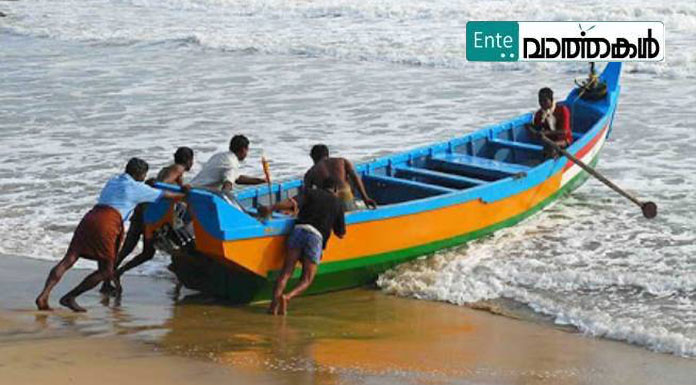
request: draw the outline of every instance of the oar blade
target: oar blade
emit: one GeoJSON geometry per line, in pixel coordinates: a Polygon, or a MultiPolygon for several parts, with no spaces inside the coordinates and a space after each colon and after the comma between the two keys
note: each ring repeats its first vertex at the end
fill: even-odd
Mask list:
{"type": "Polygon", "coordinates": [[[645,218],[651,219],[656,217],[657,213],[657,205],[653,202],[643,202],[641,206],[642,211],[645,218]]]}

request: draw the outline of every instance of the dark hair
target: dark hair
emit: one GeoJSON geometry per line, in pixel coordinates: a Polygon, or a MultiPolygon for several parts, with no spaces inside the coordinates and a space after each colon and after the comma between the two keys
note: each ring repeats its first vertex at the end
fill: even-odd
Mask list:
{"type": "Polygon", "coordinates": [[[327,177],[323,180],[321,185],[322,189],[331,190],[338,188],[338,180],[333,177],[327,177]]]}
{"type": "Polygon", "coordinates": [[[233,136],[230,142],[229,149],[231,152],[236,153],[243,149],[248,148],[250,142],[249,141],[247,137],[243,135],[237,135],[233,136]]]}
{"type": "Polygon", "coordinates": [[[149,171],[149,166],[147,162],[139,158],[135,157],[129,160],[126,166],[125,172],[135,179],[140,176],[144,175],[149,171]]]}
{"type": "Polygon", "coordinates": [[[546,98],[553,100],[553,92],[550,88],[546,87],[539,89],[538,95],[539,99],[546,98]]]}
{"type": "Polygon", "coordinates": [[[188,147],[179,147],[174,154],[174,159],[175,163],[180,164],[185,164],[187,163],[193,159],[194,153],[192,149],[188,147]]]}
{"type": "Polygon", "coordinates": [[[323,144],[318,144],[313,146],[310,152],[311,157],[315,163],[318,162],[324,158],[329,156],[329,150],[327,146],[323,144]]]}

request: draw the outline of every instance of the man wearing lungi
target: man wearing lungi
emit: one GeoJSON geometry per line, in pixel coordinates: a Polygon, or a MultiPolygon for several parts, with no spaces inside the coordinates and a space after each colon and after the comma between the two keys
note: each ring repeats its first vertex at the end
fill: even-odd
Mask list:
{"type": "Polygon", "coordinates": [[[149,167],[146,162],[138,158],[131,158],[128,163],[124,173],[110,179],[102,190],[97,203],[82,219],[74,233],[72,240],[63,259],[50,271],[43,290],[35,301],[39,310],[51,310],[48,301],[51,290],[59,281],[64,273],[81,257],[98,262],[98,270],[90,274],[76,287],[61,298],[59,303],[78,313],[87,311],[76,303],[76,297],[93,288],[103,281],[112,281],[114,276],[114,266],[123,236],[123,223],[129,216],[137,204],[156,201],[161,198],[181,199],[184,195],[156,189],[144,184],[149,167]]]}

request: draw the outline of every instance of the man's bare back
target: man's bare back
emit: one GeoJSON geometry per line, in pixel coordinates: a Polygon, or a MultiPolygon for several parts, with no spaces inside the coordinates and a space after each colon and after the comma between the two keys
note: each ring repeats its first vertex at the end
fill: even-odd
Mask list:
{"type": "MultiPolygon", "coordinates": [[[[352,163],[348,160],[344,158],[335,157],[327,157],[317,162],[314,166],[307,171],[304,178],[304,184],[305,188],[312,188],[322,186],[324,180],[330,177],[336,180],[337,185],[339,192],[339,199],[352,202],[353,198],[351,183],[355,186],[362,197],[366,205],[371,208],[376,208],[376,202],[368,196],[364,186],[352,163]]],[[[351,205],[346,206],[351,208],[351,205]]]]}
{"type": "Polygon", "coordinates": [[[346,170],[346,164],[347,160],[343,158],[327,158],[322,160],[309,169],[305,175],[305,187],[308,188],[318,187],[322,185],[323,180],[332,177],[337,181],[339,190],[349,187],[348,180],[348,176],[346,170]]]}
{"type": "Polygon", "coordinates": [[[160,182],[171,184],[183,185],[183,176],[186,171],[185,166],[176,163],[169,166],[164,167],[157,175],[157,181],[160,182]]]}

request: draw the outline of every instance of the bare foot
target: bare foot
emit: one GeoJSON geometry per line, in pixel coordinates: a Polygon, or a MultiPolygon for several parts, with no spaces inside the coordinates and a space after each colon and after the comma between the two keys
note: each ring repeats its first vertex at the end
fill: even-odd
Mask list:
{"type": "Polygon", "coordinates": [[[38,310],[43,311],[50,311],[54,310],[49,306],[47,296],[42,296],[40,295],[35,301],[36,307],[37,305],[38,310]]]}
{"type": "Polygon", "coordinates": [[[122,288],[120,280],[120,275],[116,275],[113,280],[115,286],[114,290],[114,294],[116,297],[120,297],[122,294],[122,288]]]}
{"type": "Polygon", "coordinates": [[[83,308],[77,304],[74,297],[69,297],[65,296],[60,299],[60,304],[64,306],[69,308],[75,312],[86,312],[86,309],[83,308]]]}
{"type": "Polygon", "coordinates": [[[179,297],[180,296],[183,285],[180,281],[177,280],[176,285],[174,291],[177,301],[179,297]]]}
{"type": "Polygon", "coordinates": [[[278,303],[277,299],[274,298],[271,303],[267,311],[268,314],[274,315],[278,315],[278,303]]]}
{"type": "Polygon", "coordinates": [[[278,310],[277,314],[282,315],[286,315],[287,311],[287,307],[289,299],[286,295],[282,295],[280,298],[279,303],[278,310]]]}
{"type": "Polygon", "coordinates": [[[116,291],[116,289],[107,281],[105,281],[102,285],[99,291],[100,291],[100,293],[107,295],[115,295],[116,291]]]}

